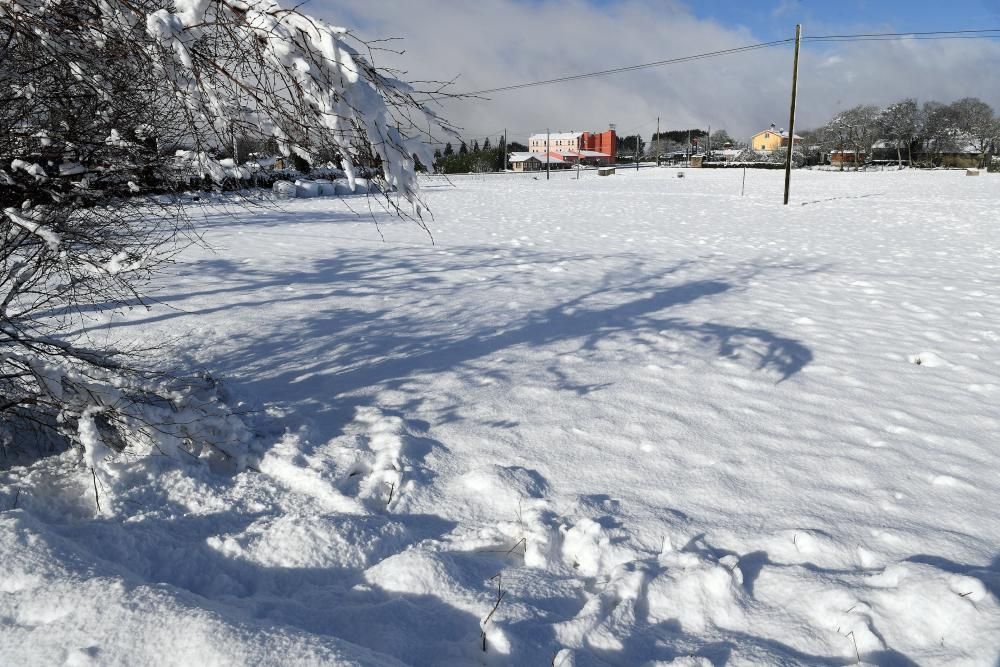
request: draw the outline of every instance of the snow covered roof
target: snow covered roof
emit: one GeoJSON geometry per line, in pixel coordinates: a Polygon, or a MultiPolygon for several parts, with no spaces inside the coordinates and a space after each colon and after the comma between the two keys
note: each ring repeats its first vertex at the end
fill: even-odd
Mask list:
{"type": "Polygon", "coordinates": [[[541,162],[561,163],[565,160],[557,154],[550,154],[547,159],[546,154],[542,152],[511,152],[510,162],[525,162],[532,159],[535,159],[541,162]]]}
{"type": "MultiPolygon", "coordinates": [[[[788,134],[787,130],[781,129],[776,129],[773,125],[769,128],[765,128],[752,136],[755,137],[761,134],[768,133],[772,133],[780,135],[783,138],[788,138],[788,134]]],[[[799,135],[794,135],[794,140],[800,140],[803,138],[799,135]]]]}
{"type": "Polygon", "coordinates": [[[563,133],[556,133],[546,134],[544,133],[531,135],[528,141],[544,141],[548,137],[549,141],[566,140],[573,140],[578,138],[584,134],[583,132],[567,132],[563,133]]]}
{"type": "Polygon", "coordinates": [[[956,134],[950,137],[946,137],[939,140],[930,139],[923,142],[925,150],[935,150],[942,153],[961,154],[972,154],[977,155],[981,153],[974,140],[967,136],[959,134],[956,134]]]}
{"type": "Polygon", "coordinates": [[[583,157],[610,157],[610,154],[597,151],[581,150],[576,152],[583,157]]]}

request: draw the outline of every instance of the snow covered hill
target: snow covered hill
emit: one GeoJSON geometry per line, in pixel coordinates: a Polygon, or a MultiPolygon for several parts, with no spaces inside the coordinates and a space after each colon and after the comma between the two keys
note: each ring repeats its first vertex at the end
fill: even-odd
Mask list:
{"type": "Polygon", "coordinates": [[[996,665],[1000,657],[1000,209],[1000,178],[952,172],[794,173],[792,206],[780,206],[782,174],[751,170],[742,198],[739,171],[649,169],[610,177],[508,175],[425,180],[435,243],[414,226],[370,210],[365,199],[288,201],[278,209],[212,213],[201,226],[214,251],[190,249],[156,290],[162,304],[94,323],[83,335],[137,343],[170,339],[177,365],[223,378],[230,392],[261,409],[249,417],[259,434],[257,469],[233,476],[157,458],[120,464],[97,509],[92,479],[69,454],[0,473],[0,665],[249,664],[474,665],[996,665]]]}

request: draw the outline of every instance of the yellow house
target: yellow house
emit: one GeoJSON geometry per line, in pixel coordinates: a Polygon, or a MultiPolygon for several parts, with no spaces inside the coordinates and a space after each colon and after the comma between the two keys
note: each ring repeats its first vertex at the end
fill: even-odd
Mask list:
{"type": "MultiPolygon", "coordinates": [[[[788,131],[776,129],[775,125],[772,123],[769,129],[759,132],[751,137],[750,146],[754,150],[772,151],[788,145],[788,131]]],[[[799,141],[803,138],[798,135],[794,135],[794,140],[799,141]]]]}

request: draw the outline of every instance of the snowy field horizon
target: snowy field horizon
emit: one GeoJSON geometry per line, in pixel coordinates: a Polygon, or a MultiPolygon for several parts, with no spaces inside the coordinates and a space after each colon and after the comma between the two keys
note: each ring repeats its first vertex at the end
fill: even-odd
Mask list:
{"type": "Polygon", "coordinates": [[[726,170],[622,169],[614,176],[562,174],[422,177],[431,235],[360,197],[280,201],[257,210],[205,210],[196,225],[210,247],[189,247],[154,285],[154,305],[92,319],[80,339],[143,346],[170,340],[165,356],[184,372],[210,374],[248,408],[257,454],[252,469],[234,475],[156,457],[119,463],[97,509],[92,478],[75,451],[0,472],[0,664],[132,665],[352,664],[357,665],[1000,665],[1000,414],[1000,177],[955,171],[793,172],[791,206],[781,206],[782,172],[756,171],[726,170]]]}

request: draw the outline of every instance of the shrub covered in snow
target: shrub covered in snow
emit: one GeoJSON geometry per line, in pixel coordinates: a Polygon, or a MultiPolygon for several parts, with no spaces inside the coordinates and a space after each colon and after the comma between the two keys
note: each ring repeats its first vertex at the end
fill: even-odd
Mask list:
{"type": "Polygon", "coordinates": [[[433,161],[425,142],[428,131],[448,131],[436,115],[415,100],[415,89],[377,69],[361,55],[348,32],[268,0],[233,2],[226,0],[0,0],[0,21],[5,41],[0,69],[0,438],[6,448],[39,449],[47,438],[66,439],[84,447],[87,463],[96,470],[111,452],[201,453],[209,445],[240,463],[245,457],[231,439],[240,440],[240,428],[221,413],[219,398],[202,399],[206,388],[169,382],[128,354],[67,332],[87,330],[84,313],[142,304],[142,286],[184,243],[197,241],[188,231],[181,199],[164,198],[181,172],[218,182],[250,175],[235,160],[219,161],[240,136],[270,143],[286,156],[340,155],[343,173],[328,165],[328,172],[368,191],[367,181],[355,177],[372,169],[390,207],[405,199],[420,210],[414,160],[433,161]]]}

